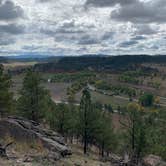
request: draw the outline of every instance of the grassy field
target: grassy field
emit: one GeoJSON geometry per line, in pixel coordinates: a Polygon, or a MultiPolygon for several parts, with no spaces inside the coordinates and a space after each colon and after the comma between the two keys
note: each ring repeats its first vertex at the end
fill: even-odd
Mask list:
{"type": "MultiPolygon", "coordinates": [[[[117,86],[118,85],[135,89],[138,93],[143,92],[150,92],[154,94],[156,96],[160,96],[160,103],[162,107],[166,107],[166,78],[162,72],[166,73],[166,67],[164,66],[154,66],[158,68],[160,72],[156,75],[140,76],[137,77],[137,79],[142,80],[142,84],[135,84],[124,82],[119,81],[119,76],[124,73],[122,72],[115,73],[107,72],[95,73],[97,74],[96,79],[98,80],[102,80],[106,81],[109,85],[117,86]],[[156,88],[149,84],[149,82],[160,83],[160,87],[156,88]]],[[[42,78],[44,79],[43,84],[44,87],[49,90],[53,100],[56,101],[67,101],[67,88],[71,86],[71,83],[59,82],[61,83],[51,83],[46,80],[50,80],[49,79],[54,77],[56,73],[41,73],[42,78]]],[[[92,101],[97,102],[104,104],[111,104],[114,109],[117,109],[118,106],[124,107],[125,106],[129,103],[129,97],[125,94],[119,94],[119,96],[111,96],[105,95],[95,91],[91,91],[92,101]]],[[[20,75],[14,75],[12,78],[13,83],[12,90],[14,93],[16,98],[17,98],[19,94],[19,90],[20,90],[22,86],[23,74],[18,74],[20,75]]],[[[8,63],[4,64],[5,68],[8,69],[15,69],[23,67],[24,68],[35,65],[38,62],[10,62],[12,63],[8,63]]],[[[79,104],[82,93],[82,91],[78,91],[75,97],[77,104],[78,102],[79,104]]],[[[140,94],[137,94],[136,99],[140,98],[140,94]]],[[[110,92],[108,93],[112,93],[114,92],[110,92]]]]}
{"type": "MultiPolygon", "coordinates": [[[[129,101],[128,97],[123,95],[115,96],[111,96],[105,95],[95,91],[91,91],[91,94],[93,102],[98,102],[104,104],[111,104],[114,109],[117,109],[118,106],[124,107],[125,106],[129,103],[129,101]]],[[[43,85],[45,88],[49,90],[53,100],[56,102],[57,101],[62,101],[66,102],[67,101],[67,97],[66,92],[67,94],[67,88],[70,87],[71,83],[54,83],[44,82],[43,85]]],[[[12,88],[12,90],[14,93],[15,98],[17,98],[19,94],[19,90],[20,90],[22,86],[22,81],[24,76],[22,73],[21,75],[17,75],[13,77],[12,78],[13,83],[12,88]]],[[[160,102],[161,106],[165,107],[166,105],[166,98],[162,97],[160,97],[160,102]]],[[[82,91],[81,91],[77,93],[75,97],[77,103],[79,103],[82,93],[82,91]]],[[[50,75],[44,75],[45,78],[49,78],[52,74],[50,75]]],[[[163,91],[165,91],[164,88],[163,91]]]]}
{"type": "Polygon", "coordinates": [[[36,62],[10,62],[8,63],[3,63],[3,65],[5,68],[6,69],[10,69],[23,68],[35,65],[36,64],[38,63],[36,62]]]}
{"type": "Polygon", "coordinates": [[[117,109],[117,106],[121,106],[122,107],[126,106],[129,102],[129,100],[127,100],[124,98],[118,98],[114,96],[109,96],[102,94],[101,94],[97,92],[91,92],[92,98],[94,102],[97,102],[105,104],[111,104],[114,109],[117,109]]]}
{"type": "MultiPolygon", "coordinates": [[[[68,87],[71,85],[67,83],[52,83],[44,82],[42,85],[47,89],[48,89],[54,101],[66,101],[67,99],[66,93],[67,91],[67,87],[68,87]]],[[[21,89],[24,75],[22,74],[14,76],[12,78],[12,83],[13,81],[12,87],[11,89],[14,94],[14,97],[17,98],[18,98],[19,92],[21,89]]]]}
{"type": "Polygon", "coordinates": [[[44,83],[43,86],[47,87],[45,88],[49,90],[53,100],[56,102],[57,101],[67,101],[67,94],[66,96],[67,88],[71,85],[67,83],[44,83]]]}

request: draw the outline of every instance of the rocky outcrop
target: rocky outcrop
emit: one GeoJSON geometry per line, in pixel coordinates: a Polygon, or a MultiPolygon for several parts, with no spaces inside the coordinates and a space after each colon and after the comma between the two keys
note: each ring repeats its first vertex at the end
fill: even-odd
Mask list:
{"type": "Polygon", "coordinates": [[[150,155],[146,156],[143,160],[143,164],[146,166],[166,166],[166,162],[162,161],[161,157],[153,155],[150,155]]]}
{"type": "Polygon", "coordinates": [[[50,130],[47,130],[41,127],[38,123],[21,118],[13,117],[7,117],[9,118],[1,119],[0,122],[0,136],[5,138],[6,136],[10,136],[16,140],[17,141],[22,142],[33,143],[31,142],[38,143],[40,142],[44,148],[48,149],[48,150],[53,157],[54,155],[55,160],[57,160],[68,155],[71,155],[71,151],[69,147],[65,144],[63,137],[61,136],[57,133],[50,130]]]}

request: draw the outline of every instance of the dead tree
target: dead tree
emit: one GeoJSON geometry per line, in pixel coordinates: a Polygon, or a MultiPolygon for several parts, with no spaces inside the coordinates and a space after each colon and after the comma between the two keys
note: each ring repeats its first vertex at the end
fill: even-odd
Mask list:
{"type": "Polygon", "coordinates": [[[13,144],[13,142],[12,142],[8,143],[8,144],[4,146],[0,144],[0,157],[4,158],[8,158],[6,150],[9,146],[13,144]]]}

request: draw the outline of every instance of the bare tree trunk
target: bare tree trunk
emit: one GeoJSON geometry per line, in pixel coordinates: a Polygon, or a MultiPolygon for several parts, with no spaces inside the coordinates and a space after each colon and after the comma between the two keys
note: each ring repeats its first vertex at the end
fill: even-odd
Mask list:
{"type": "Polygon", "coordinates": [[[11,145],[12,144],[14,143],[12,142],[8,144],[4,146],[3,147],[0,143],[0,157],[7,158],[8,158],[6,151],[7,147],[11,145]]]}
{"type": "Polygon", "coordinates": [[[102,143],[102,146],[101,149],[102,147],[101,151],[102,149],[101,154],[103,158],[104,156],[104,140],[102,143]]]}
{"type": "Polygon", "coordinates": [[[88,153],[87,152],[87,132],[85,128],[85,130],[84,133],[85,131],[84,136],[84,154],[88,153]]]}

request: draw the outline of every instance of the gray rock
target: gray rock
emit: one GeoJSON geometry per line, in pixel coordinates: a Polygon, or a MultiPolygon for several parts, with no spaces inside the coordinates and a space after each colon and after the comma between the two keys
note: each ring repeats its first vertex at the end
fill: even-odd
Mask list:
{"type": "Polygon", "coordinates": [[[57,160],[68,155],[71,155],[72,153],[70,148],[66,145],[65,146],[64,138],[57,133],[49,130],[43,129],[38,123],[24,119],[25,118],[7,117],[9,118],[1,119],[0,122],[0,133],[1,137],[6,137],[4,136],[8,135],[14,138],[15,140],[25,142],[38,142],[42,143],[43,147],[47,149],[50,152],[52,157],[54,153],[54,160],[57,159],[57,160]]]}
{"type": "Polygon", "coordinates": [[[146,166],[166,166],[166,163],[163,161],[162,161],[161,157],[157,156],[151,154],[151,155],[146,156],[143,160],[143,164],[146,166]]]}

